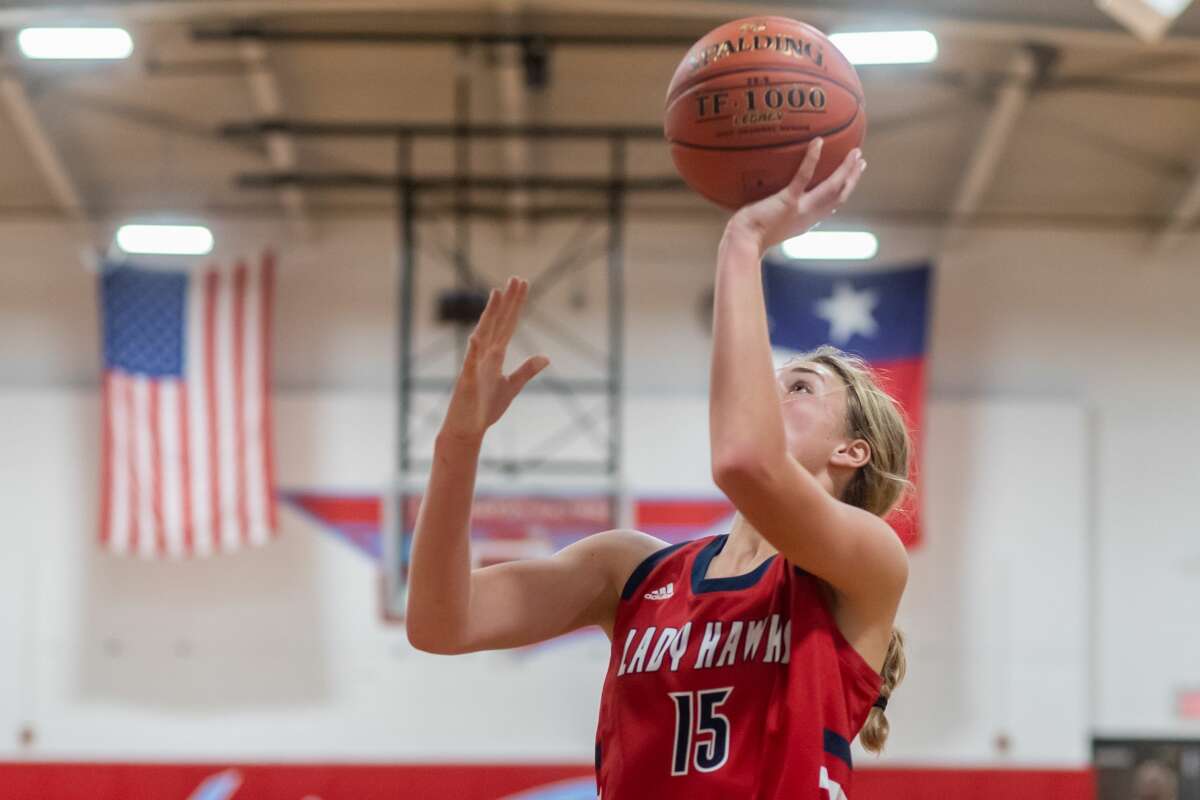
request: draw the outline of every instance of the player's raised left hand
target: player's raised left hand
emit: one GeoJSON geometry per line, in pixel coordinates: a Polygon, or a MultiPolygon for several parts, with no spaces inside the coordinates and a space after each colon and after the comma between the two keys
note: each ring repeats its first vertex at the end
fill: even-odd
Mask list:
{"type": "Polygon", "coordinates": [[[501,418],[517,395],[531,379],[548,366],[549,359],[541,355],[530,357],[512,373],[505,375],[502,370],[508,345],[516,329],[528,292],[529,282],[512,276],[503,291],[492,289],[486,307],[470,338],[463,366],[456,382],[440,434],[461,440],[480,440],[488,428],[501,418]]]}
{"type": "Polygon", "coordinates": [[[739,209],[728,222],[727,231],[750,238],[758,247],[760,253],[784,240],[804,233],[831,215],[850,197],[867,165],[859,148],[851,150],[836,171],[823,181],[810,189],[806,189],[816,171],[824,141],[819,138],[812,141],[800,166],[789,185],[772,195],[739,209]]]}

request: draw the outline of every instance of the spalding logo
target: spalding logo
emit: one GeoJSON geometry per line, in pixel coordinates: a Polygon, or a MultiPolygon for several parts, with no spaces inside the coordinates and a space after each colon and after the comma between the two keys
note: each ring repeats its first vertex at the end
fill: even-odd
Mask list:
{"type": "MultiPolygon", "coordinates": [[[[736,41],[728,39],[709,45],[690,54],[688,60],[690,71],[694,72],[708,65],[738,53],[766,50],[773,50],[784,55],[810,62],[819,67],[823,65],[823,49],[821,45],[814,42],[780,34],[770,34],[758,32],[751,35],[740,35],[736,41]]],[[[756,29],[765,31],[766,25],[756,25],[756,29]]],[[[743,31],[750,26],[742,25],[743,31]]]]}

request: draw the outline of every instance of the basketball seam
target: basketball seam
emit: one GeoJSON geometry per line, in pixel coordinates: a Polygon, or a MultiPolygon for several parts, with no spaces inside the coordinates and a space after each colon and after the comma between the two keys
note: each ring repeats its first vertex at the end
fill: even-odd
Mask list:
{"type": "MultiPolygon", "coordinates": [[[[666,104],[667,108],[685,92],[706,81],[740,73],[760,71],[767,72],[794,72],[819,78],[839,86],[849,92],[861,105],[864,99],[859,93],[843,82],[826,74],[813,71],[809,69],[778,66],[748,66],[730,69],[711,75],[703,75],[692,79],[678,88],[667,96],[666,104]]],[[[848,65],[852,71],[854,66],[848,65]]]]}
{"type": "Polygon", "coordinates": [[[667,138],[669,144],[701,150],[726,151],[735,151],[782,148],[809,142],[814,138],[830,136],[843,131],[855,122],[859,117],[862,107],[861,103],[856,106],[854,115],[842,125],[807,138],[792,139],[782,142],[763,143],[751,145],[741,145],[735,146],[694,144],[682,140],[667,138]]]}

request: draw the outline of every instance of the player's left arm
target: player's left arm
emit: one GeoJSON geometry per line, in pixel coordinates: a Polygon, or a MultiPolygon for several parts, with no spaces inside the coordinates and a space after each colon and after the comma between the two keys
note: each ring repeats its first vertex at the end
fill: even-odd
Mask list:
{"type": "Polygon", "coordinates": [[[842,594],[869,607],[893,609],[907,579],[907,556],[897,537],[882,519],[832,497],[808,471],[787,453],[778,385],[771,356],[760,263],[764,250],[785,238],[801,234],[832,213],[851,194],[865,165],[855,150],[827,180],[807,191],[820,156],[819,144],[810,149],[791,184],[778,193],[738,211],[729,222],[719,248],[714,309],[714,334],[710,388],[710,439],[713,479],[748,521],[789,561],[827,581],[842,594]]]}

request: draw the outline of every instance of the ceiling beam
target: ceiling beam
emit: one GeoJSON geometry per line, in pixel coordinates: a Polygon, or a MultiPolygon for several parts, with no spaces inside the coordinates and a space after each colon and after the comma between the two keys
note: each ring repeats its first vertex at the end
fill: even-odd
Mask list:
{"type": "Polygon", "coordinates": [[[23,4],[9,4],[0,11],[0,28],[14,28],[29,25],[66,24],[84,18],[91,22],[186,21],[261,18],[276,16],[298,16],[323,13],[441,11],[446,12],[465,12],[481,10],[484,6],[480,0],[115,0],[88,2],[55,2],[51,0],[30,0],[23,4]]]}
{"type": "Polygon", "coordinates": [[[943,249],[956,243],[957,236],[979,209],[1006,148],[1011,134],[1031,95],[1037,71],[1037,60],[1029,48],[1021,47],[1014,54],[1009,66],[1008,78],[998,89],[992,109],[971,155],[955,195],[943,240],[943,249]]]}
{"type": "Polygon", "coordinates": [[[1178,244],[1194,226],[1200,216],[1200,158],[1193,167],[1192,175],[1187,186],[1169,213],[1167,220],[1155,233],[1151,244],[1153,252],[1163,252],[1178,244]]]}
{"type": "Polygon", "coordinates": [[[945,38],[1020,44],[1034,43],[1064,47],[1073,46],[1100,49],[1120,49],[1160,55],[1177,52],[1200,53],[1200,36],[1170,35],[1150,46],[1120,28],[1103,29],[1045,22],[1011,22],[968,15],[947,15],[911,10],[897,11],[895,5],[879,0],[875,5],[847,7],[835,2],[810,2],[799,5],[778,2],[749,5],[737,0],[718,2],[711,0],[529,0],[526,7],[532,12],[571,12],[579,14],[666,18],[691,16],[709,19],[735,19],[751,12],[760,15],[779,15],[810,21],[822,28],[877,30],[902,26],[923,28],[945,38]]]}
{"type": "MultiPolygon", "coordinates": [[[[260,119],[278,119],[285,115],[282,96],[277,78],[269,62],[267,50],[262,42],[246,40],[238,43],[238,53],[246,69],[246,77],[255,110],[260,119]]],[[[271,131],[265,137],[268,158],[273,169],[282,172],[291,172],[300,168],[295,139],[280,131],[271,131]]],[[[311,227],[304,194],[298,186],[287,185],[277,188],[279,198],[296,233],[306,239],[310,237],[311,227]]]]}
{"type": "Polygon", "coordinates": [[[68,219],[75,221],[83,221],[87,214],[80,190],[71,175],[57,147],[39,118],[24,84],[19,77],[11,72],[0,73],[0,97],[25,146],[38,169],[58,206],[68,219]]]}
{"type": "Polygon", "coordinates": [[[616,138],[661,141],[663,134],[661,125],[537,124],[521,126],[469,123],[465,125],[454,123],[412,123],[377,121],[358,121],[338,122],[282,119],[268,120],[253,124],[231,123],[220,127],[221,135],[229,137],[262,136],[276,130],[297,137],[377,138],[411,137],[415,139],[452,139],[463,137],[470,139],[493,139],[511,137],[554,140],[582,139],[609,140],[616,138]]]}
{"type": "Polygon", "coordinates": [[[246,188],[276,188],[287,185],[295,185],[317,190],[349,189],[354,190],[394,190],[408,183],[418,190],[452,192],[473,189],[503,192],[522,190],[605,192],[620,190],[631,192],[670,192],[687,189],[686,184],[676,175],[643,176],[618,179],[614,177],[526,175],[522,176],[441,174],[416,177],[393,172],[365,171],[343,172],[241,173],[235,179],[238,186],[246,188]]]}
{"type": "MultiPolygon", "coordinates": [[[[1140,236],[1146,238],[1168,221],[1164,214],[1136,214],[1058,213],[1036,210],[1019,212],[979,212],[968,225],[973,229],[1022,232],[1037,231],[1079,231],[1108,236],[1140,236]]],[[[933,236],[942,230],[949,219],[947,212],[881,208],[860,209],[853,217],[853,222],[878,226],[896,226],[933,236]]],[[[679,191],[678,202],[639,203],[631,197],[630,207],[643,221],[670,218],[704,219],[711,223],[722,223],[725,219],[720,210],[685,191],[679,191]]],[[[273,221],[285,219],[276,203],[236,203],[200,204],[175,210],[201,216],[213,222],[236,224],[250,220],[273,221]]],[[[395,221],[395,205],[389,195],[380,193],[374,201],[336,201],[320,205],[322,219],[395,221]]],[[[573,218],[576,222],[582,214],[604,214],[607,204],[601,199],[591,203],[540,203],[527,210],[532,219],[573,218]]],[[[61,221],[61,212],[54,206],[42,208],[0,208],[0,226],[8,224],[51,223],[61,221]]],[[[444,219],[456,212],[452,200],[423,203],[420,212],[421,217],[444,219]]],[[[472,213],[506,220],[513,212],[507,204],[495,203],[488,206],[476,205],[467,209],[472,213]]],[[[98,218],[116,220],[144,210],[140,207],[114,207],[99,210],[98,218]]]]}
{"type": "MultiPolygon", "coordinates": [[[[516,43],[535,35],[543,37],[549,45],[610,48],[653,47],[683,50],[693,43],[705,27],[721,17],[676,15],[683,22],[696,18],[696,27],[671,33],[637,32],[545,32],[534,29],[503,33],[477,26],[470,30],[428,31],[379,28],[360,29],[344,28],[334,30],[318,26],[282,28],[263,24],[262,18],[246,21],[236,20],[198,25],[192,35],[198,41],[225,41],[256,38],[296,46],[349,45],[376,46],[494,44],[516,43]]],[[[943,17],[905,17],[894,22],[892,27],[928,29],[943,40],[1000,44],[1035,44],[1048,47],[1110,50],[1141,55],[1145,53],[1144,45],[1123,34],[1038,25],[1016,25],[1007,23],[969,22],[943,17]]],[[[879,22],[845,12],[821,12],[820,17],[809,17],[792,9],[779,9],[780,13],[809,18],[823,30],[878,29],[879,22]]],[[[1200,37],[1177,37],[1158,46],[1164,53],[1190,59],[1200,56],[1200,37]]],[[[600,20],[612,9],[596,9],[593,15],[600,20]]],[[[629,25],[629,19],[618,17],[617,25],[629,25]]],[[[577,15],[582,9],[572,9],[577,15]]]]}
{"type": "MultiPolygon", "coordinates": [[[[299,17],[316,14],[341,14],[378,12],[407,13],[420,12],[453,13],[490,11],[491,5],[483,0],[131,0],[100,2],[30,2],[0,10],[0,29],[35,24],[54,24],[83,17],[94,20],[131,21],[208,21],[266,19],[276,16],[299,17]]],[[[1061,25],[1043,22],[1029,23],[1000,21],[966,15],[941,15],[924,12],[897,12],[882,0],[877,5],[846,8],[831,2],[810,2],[802,4],[770,3],[753,6],[753,13],[782,15],[811,20],[826,27],[878,29],[882,24],[920,26],[948,39],[1018,43],[1034,42],[1063,47],[1072,46],[1149,53],[1200,53],[1200,36],[1169,35],[1151,48],[1123,30],[1061,25]]],[[[746,15],[752,8],[743,2],[702,0],[528,0],[523,6],[528,13],[661,18],[731,19],[746,15]]]]}

